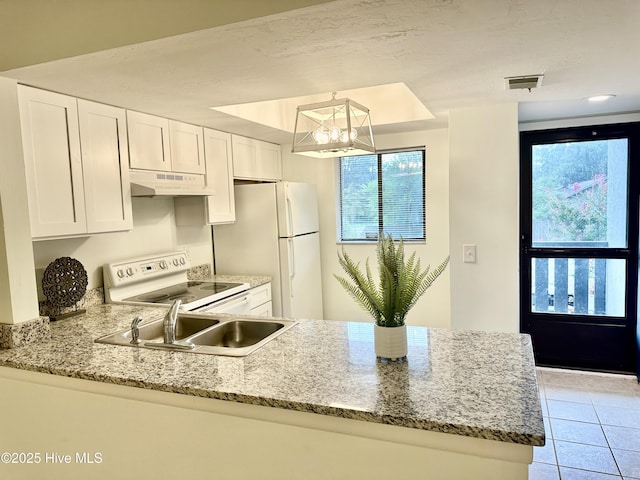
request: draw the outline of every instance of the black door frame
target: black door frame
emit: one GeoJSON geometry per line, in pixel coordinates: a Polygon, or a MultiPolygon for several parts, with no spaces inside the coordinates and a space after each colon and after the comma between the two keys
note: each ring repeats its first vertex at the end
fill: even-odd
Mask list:
{"type": "MultiPolygon", "coordinates": [[[[573,368],[626,372],[635,372],[640,380],[640,356],[638,352],[640,344],[640,330],[637,320],[640,309],[638,302],[638,277],[640,194],[640,122],[520,132],[520,332],[532,334],[537,363],[573,368]],[[628,138],[628,248],[588,248],[532,247],[532,145],[617,138],[628,138]],[[531,312],[531,259],[536,257],[547,258],[596,258],[600,257],[625,259],[627,263],[626,280],[627,289],[625,322],[618,317],[554,313],[531,312]],[[615,332],[624,336],[626,351],[622,360],[613,365],[594,364],[587,361],[560,361],[556,358],[545,357],[540,351],[545,349],[540,345],[536,350],[536,344],[547,342],[546,338],[535,325],[552,324],[544,319],[552,314],[554,324],[566,326],[568,330],[579,328],[591,329],[595,324],[603,332],[615,332]],[[620,328],[624,328],[624,334],[620,334],[620,328]]],[[[572,349],[580,349],[579,342],[569,335],[564,342],[568,356],[572,356],[572,349]]]]}

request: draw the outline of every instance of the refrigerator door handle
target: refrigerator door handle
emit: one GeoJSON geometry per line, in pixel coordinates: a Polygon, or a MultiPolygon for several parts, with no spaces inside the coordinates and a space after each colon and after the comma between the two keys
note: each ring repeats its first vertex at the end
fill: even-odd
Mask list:
{"type": "Polygon", "coordinates": [[[288,251],[289,273],[290,282],[289,283],[290,297],[292,298],[294,297],[293,286],[294,283],[293,280],[296,274],[295,269],[295,262],[294,243],[292,238],[289,238],[288,241],[289,247],[288,251]]]}
{"type": "Polygon", "coordinates": [[[288,221],[288,229],[287,236],[291,236],[295,235],[294,222],[294,217],[293,204],[289,195],[288,190],[285,194],[286,196],[287,213],[288,221]]]}

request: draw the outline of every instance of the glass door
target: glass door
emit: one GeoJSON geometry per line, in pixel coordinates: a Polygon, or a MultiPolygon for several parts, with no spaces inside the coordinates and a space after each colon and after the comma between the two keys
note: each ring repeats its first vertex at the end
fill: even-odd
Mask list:
{"type": "Polygon", "coordinates": [[[631,172],[637,169],[639,124],[617,125],[528,132],[521,133],[521,332],[531,333],[537,364],[625,372],[635,371],[637,350],[638,218],[638,177],[631,172]]]}

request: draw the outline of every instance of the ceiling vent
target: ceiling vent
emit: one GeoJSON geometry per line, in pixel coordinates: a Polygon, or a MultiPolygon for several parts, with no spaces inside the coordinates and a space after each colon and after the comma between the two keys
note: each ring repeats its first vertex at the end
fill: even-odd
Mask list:
{"type": "Polygon", "coordinates": [[[527,89],[530,91],[534,88],[541,87],[544,74],[537,74],[535,75],[519,76],[509,77],[505,77],[505,87],[507,90],[522,89],[527,89]]]}

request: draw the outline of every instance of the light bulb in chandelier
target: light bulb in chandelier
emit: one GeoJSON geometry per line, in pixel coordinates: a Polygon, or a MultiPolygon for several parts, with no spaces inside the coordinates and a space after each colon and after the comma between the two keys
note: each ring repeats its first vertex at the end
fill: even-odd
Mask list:
{"type": "Polygon", "coordinates": [[[325,144],[329,143],[330,135],[329,131],[323,127],[321,126],[320,126],[313,132],[312,136],[316,144],[325,144]]]}
{"type": "Polygon", "coordinates": [[[339,127],[334,126],[328,129],[322,125],[312,132],[312,138],[316,144],[321,145],[332,143],[349,143],[349,141],[353,141],[359,136],[357,131],[354,127],[348,132],[339,128],[339,127]]]}
{"type": "Polygon", "coordinates": [[[330,129],[329,133],[331,142],[334,143],[339,142],[342,137],[343,133],[341,129],[335,126],[330,129]]]}
{"type": "Polygon", "coordinates": [[[346,131],[342,131],[341,134],[340,140],[342,143],[346,143],[350,141],[348,140],[354,141],[357,137],[357,130],[353,127],[348,134],[346,131]]]}

